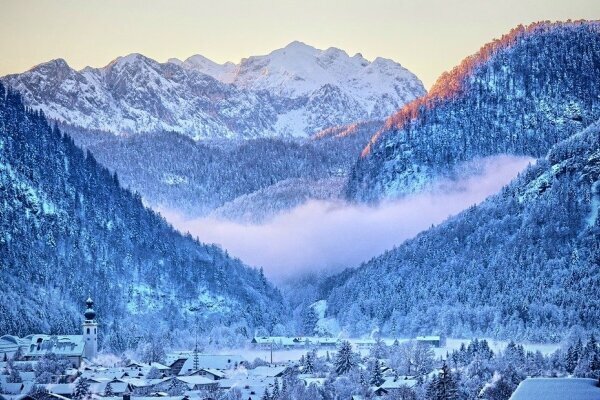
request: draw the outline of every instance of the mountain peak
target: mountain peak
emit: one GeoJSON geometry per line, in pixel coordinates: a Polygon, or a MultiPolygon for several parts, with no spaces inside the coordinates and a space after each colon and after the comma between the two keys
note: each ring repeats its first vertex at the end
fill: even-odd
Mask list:
{"type": "Polygon", "coordinates": [[[115,59],[108,64],[105,68],[112,68],[116,66],[134,65],[140,63],[149,63],[153,64],[157,63],[156,61],[143,55],[139,53],[132,53],[125,56],[120,56],[115,59]]]}
{"type": "Polygon", "coordinates": [[[58,58],[42,63],[41,63],[31,68],[30,71],[49,68],[47,69],[62,70],[69,70],[71,69],[67,62],[62,58],[58,58]]]}
{"type": "Polygon", "coordinates": [[[305,49],[311,50],[315,50],[316,48],[305,43],[297,40],[294,40],[284,47],[284,49],[289,50],[307,50],[305,49]]]}
{"type": "Polygon", "coordinates": [[[384,119],[404,103],[426,93],[420,81],[408,71],[401,71],[396,68],[376,68],[367,71],[368,61],[358,57],[350,57],[345,51],[332,47],[325,50],[317,49],[298,40],[268,54],[249,57],[236,64],[230,62],[219,64],[200,54],[193,55],[184,60],[170,59],[164,64],[137,53],[116,58],[104,67],[72,71],[63,60],[52,61],[65,69],[48,68],[29,74],[14,75],[9,79],[10,85],[26,92],[54,118],[91,129],[136,133],[163,130],[171,130],[195,137],[248,137],[290,135],[299,136],[310,135],[331,125],[347,124],[361,120],[384,119]],[[60,103],[65,98],[78,98],[82,98],[76,111],[72,103],[60,103]]]}

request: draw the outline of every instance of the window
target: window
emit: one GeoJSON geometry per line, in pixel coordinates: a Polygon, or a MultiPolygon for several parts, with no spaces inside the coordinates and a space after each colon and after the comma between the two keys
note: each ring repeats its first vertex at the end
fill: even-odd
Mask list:
{"type": "Polygon", "coordinates": [[[89,336],[90,332],[90,328],[87,328],[87,333],[89,336]]]}

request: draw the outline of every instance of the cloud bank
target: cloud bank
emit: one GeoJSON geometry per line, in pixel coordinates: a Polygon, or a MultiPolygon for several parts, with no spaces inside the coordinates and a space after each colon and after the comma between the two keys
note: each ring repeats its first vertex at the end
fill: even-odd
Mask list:
{"type": "Polygon", "coordinates": [[[442,222],[448,218],[496,193],[509,182],[533,160],[529,158],[502,155],[491,157],[474,162],[461,170],[471,171],[466,177],[435,182],[427,191],[374,207],[347,203],[340,201],[310,201],[261,224],[245,224],[213,218],[186,219],[179,213],[161,209],[161,214],[180,231],[189,232],[204,242],[219,244],[230,253],[250,265],[263,267],[265,272],[271,279],[279,281],[307,272],[324,271],[331,272],[358,265],[414,236],[425,229],[442,222]]]}

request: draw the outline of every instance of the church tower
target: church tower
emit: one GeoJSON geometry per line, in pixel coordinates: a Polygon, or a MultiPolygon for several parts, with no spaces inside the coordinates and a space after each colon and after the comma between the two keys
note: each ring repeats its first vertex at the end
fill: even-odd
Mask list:
{"type": "Polygon", "coordinates": [[[93,308],[93,301],[90,297],[86,301],[86,310],[84,314],[83,330],[84,348],[84,357],[90,361],[94,359],[97,355],[97,349],[98,345],[97,340],[97,329],[96,314],[93,308]]]}

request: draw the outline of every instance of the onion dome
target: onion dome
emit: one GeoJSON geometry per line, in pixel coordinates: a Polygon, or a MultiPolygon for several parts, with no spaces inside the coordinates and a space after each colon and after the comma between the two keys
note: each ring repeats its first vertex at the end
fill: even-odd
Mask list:
{"type": "Polygon", "coordinates": [[[87,301],[86,299],[86,304],[87,308],[84,314],[85,319],[88,320],[94,320],[96,315],[96,313],[93,309],[93,304],[94,304],[92,299],[88,297],[87,301]]]}

